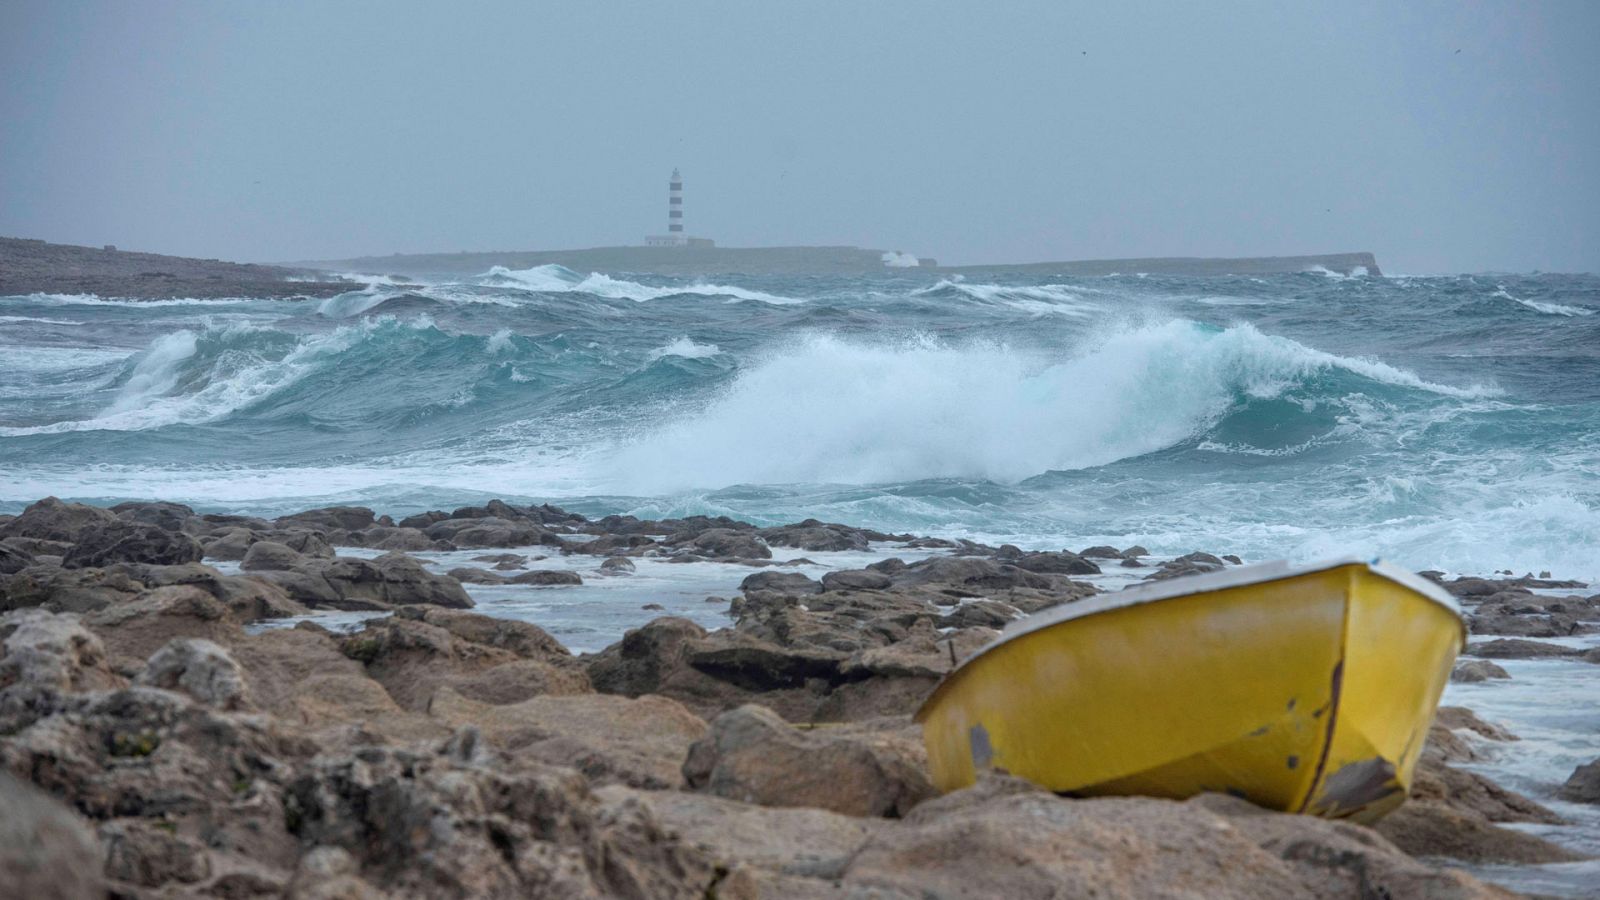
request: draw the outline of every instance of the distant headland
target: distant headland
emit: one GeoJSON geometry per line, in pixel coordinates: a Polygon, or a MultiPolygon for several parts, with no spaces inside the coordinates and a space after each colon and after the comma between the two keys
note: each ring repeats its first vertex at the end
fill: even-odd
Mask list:
{"type": "Polygon", "coordinates": [[[1343,274],[1382,275],[1373,253],[1360,252],[1272,257],[1222,258],[1176,257],[1110,259],[941,267],[935,260],[900,252],[844,246],[728,247],[689,244],[680,246],[625,246],[562,250],[412,254],[298,262],[293,265],[332,272],[360,272],[411,276],[480,274],[495,266],[517,269],[553,264],[579,271],[646,273],[695,276],[736,273],[757,275],[778,274],[865,274],[875,272],[935,272],[943,274],[1057,274],[1089,276],[1134,273],[1207,276],[1280,274],[1322,270],[1343,274]]]}
{"type": "Polygon", "coordinates": [[[872,273],[1077,275],[1146,274],[1218,276],[1276,274],[1323,270],[1343,274],[1382,275],[1373,254],[1364,252],[1283,257],[1213,259],[1184,257],[1069,261],[951,267],[906,253],[845,246],[721,247],[706,242],[672,246],[626,246],[557,251],[470,252],[381,256],[272,265],[247,264],[51,243],[38,240],[0,237],[0,296],[40,293],[89,294],[110,298],[142,299],[250,297],[327,297],[360,287],[360,283],[333,273],[363,273],[409,277],[477,275],[497,265],[518,270],[551,263],[581,272],[646,273],[674,276],[805,274],[863,275],[872,273]]]}

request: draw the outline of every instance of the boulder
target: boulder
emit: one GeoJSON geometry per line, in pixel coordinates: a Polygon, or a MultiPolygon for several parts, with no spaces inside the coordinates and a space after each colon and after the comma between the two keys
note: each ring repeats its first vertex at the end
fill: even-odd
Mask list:
{"type": "MultiPolygon", "coordinates": [[[[38,691],[69,693],[111,689],[120,685],[121,679],[110,669],[107,652],[100,638],[82,626],[77,615],[53,613],[37,608],[14,611],[0,617],[0,698],[10,695],[19,700],[38,691]],[[25,693],[13,693],[13,687],[25,693]]],[[[4,718],[6,700],[0,699],[0,719],[4,718]]]]}
{"type": "Polygon", "coordinates": [[[765,569],[748,576],[739,584],[739,591],[747,593],[758,591],[773,591],[786,594],[815,594],[824,590],[823,585],[801,572],[779,572],[765,569]]]}
{"type": "Polygon", "coordinates": [[[446,541],[459,548],[505,548],[542,545],[559,546],[562,542],[554,533],[531,521],[513,521],[495,517],[447,519],[429,525],[423,532],[430,538],[437,541],[446,541]]]}
{"type": "Polygon", "coordinates": [[[627,554],[634,555],[646,548],[654,546],[656,542],[648,536],[637,534],[630,535],[602,535],[590,541],[577,541],[563,545],[564,551],[577,554],[605,556],[615,554],[627,554]]]}
{"type": "Polygon", "coordinates": [[[1581,655],[1582,651],[1564,646],[1546,642],[1513,638],[1502,638],[1479,643],[1471,643],[1463,650],[1463,654],[1485,659],[1528,659],[1551,658],[1581,655]]]}
{"type": "Polygon", "coordinates": [[[457,580],[429,572],[416,559],[392,552],[370,560],[350,557],[339,557],[332,560],[303,559],[295,570],[256,570],[253,574],[284,588],[292,598],[309,606],[359,610],[384,610],[396,605],[427,604],[457,608],[470,608],[474,603],[457,580]]]}
{"type": "Polygon", "coordinates": [[[1125,558],[1125,554],[1116,548],[1104,545],[1096,545],[1080,551],[1077,555],[1086,559],[1104,559],[1121,560],[1125,558]]]}
{"type": "Polygon", "coordinates": [[[1486,615],[1469,616],[1470,631],[1474,634],[1482,634],[1540,638],[1561,637],[1584,633],[1594,629],[1569,616],[1560,614],[1540,615],[1496,614],[1486,615]]]}
{"type": "Polygon", "coordinates": [[[285,545],[274,541],[262,540],[251,544],[240,563],[240,569],[244,571],[281,571],[292,570],[303,564],[305,557],[297,551],[285,545]]]}
{"type": "Polygon", "coordinates": [[[135,683],[186,693],[203,704],[227,710],[235,710],[249,706],[246,686],[241,668],[227,650],[211,641],[193,638],[180,638],[169,642],[151,656],[135,683]]]}
{"type": "Polygon", "coordinates": [[[374,511],[366,507],[344,506],[335,506],[309,510],[278,518],[275,523],[279,528],[300,529],[310,529],[359,531],[375,525],[374,511]]]}
{"type": "Polygon", "coordinates": [[[0,527],[0,538],[23,537],[76,544],[87,532],[103,526],[115,524],[119,521],[115,514],[100,508],[81,504],[64,502],[52,496],[38,501],[25,508],[23,513],[0,527]]]}
{"type": "Polygon", "coordinates": [[[692,534],[687,534],[671,539],[668,545],[682,552],[702,557],[718,559],[770,559],[773,555],[766,543],[753,531],[724,528],[711,528],[692,534]]]}
{"type": "Polygon", "coordinates": [[[1600,804],[1600,758],[1586,764],[1578,766],[1562,786],[1558,793],[1562,799],[1577,803],[1600,804]]]}
{"type": "Polygon", "coordinates": [[[447,576],[465,584],[492,585],[501,585],[510,583],[510,578],[488,570],[472,567],[458,567],[448,571],[447,576]]]}
{"type": "Polygon", "coordinates": [[[1477,683],[1492,679],[1507,679],[1511,677],[1505,669],[1487,660],[1478,659],[1463,661],[1454,668],[1450,677],[1450,682],[1461,683],[1477,683]]]}
{"type": "Polygon", "coordinates": [[[66,806],[29,785],[0,770],[0,846],[0,883],[8,896],[41,900],[99,900],[107,895],[102,873],[102,851],[92,829],[66,806]]]}
{"type": "Polygon", "coordinates": [[[204,550],[195,539],[179,531],[169,531],[158,526],[115,519],[108,523],[83,530],[74,546],[63,559],[63,565],[68,568],[103,567],[119,563],[132,563],[162,565],[177,565],[200,562],[204,550]]]}
{"type": "Polygon", "coordinates": [[[1064,550],[1057,552],[1043,552],[1023,553],[1006,560],[1011,564],[1030,572],[1070,575],[1084,575],[1101,574],[1101,569],[1097,564],[1079,555],[1064,550]]]}
{"type": "Polygon", "coordinates": [[[540,586],[569,586],[580,585],[584,582],[576,572],[561,570],[532,570],[512,576],[509,580],[513,584],[540,586]]]}
{"type": "Polygon", "coordinates": [[[713,721],[709,733],[690,748],[682,770],[689,787],[732,799],[769,806],[807,806],[860,816],[900,816],[936,793],[926,773],[926,760],[919,729],[905,720],[881,731],[828,729],[798,730],[767,708],[750,704],[723,714],[713,721]]]}
{"type": "Polygon", "coordinates": [[[364,664],[366,673],[380,683],[403,709],[425,711],[436,691],[447,686],[469,698],[487,703],[513,703],[536,695],[586,693],[591,687],[585,670],[564,648],[551,648],[544,641],[554,642],[537,627],[518,622],[538,635],[509,627],[497,630],[474,621],[429,616],[426,610],[422,615],[390,618],[367,623],[366,629],[341,640],[344,654],[364,664]]]}
{"type": "MultiPolygon", "coordinates": [[[[885,590],[891,587],[894,582],[889,576],[876,571],[863,569],[837,571],[825,573],[821,580],[821,586],[824,591],[842,591],[885,590]]],[[[800,573],[788,573],[795,576],[800,573]]]]}
{"type": "Polygon", "coordinates": [[[632,699],[610,695],[535,696],[512,704],[494,705],[470,701],[446,687],[435,693],[427,712],[447,725],[476,727],[490,745],[523,758],[576,768],[596,783],[622,783],[643,788],[673,789],[683,786],[682,763],[692,744],[706,733],[706,723],[675,701],[654,694],[632,699]]]}
{"type": "Polygon", "coordinates": [[[601,562],[599,569],[602,573],[610,575],[621,575],[630,574],[636,571],[635,563],[625,557],[614,556],[607,558],[601,562]]]}
{"type": "Polygon", "coordinates": [[[110,508],[111,512],[128,521],[152,525],[171,531],[184,531],[189,520],[195,516],[194,510],[187,505],[164,501],[136,501],[118,504],[110,508]]]}
{"type": "Polygon", "coordinates": [[[823,523],[813,518],[794,524],[763,529],[759,533],[769,546],[791,547],[814,552],[841,551],[866,551],[870,547],[868,532],[843,525],[823,523]]]}

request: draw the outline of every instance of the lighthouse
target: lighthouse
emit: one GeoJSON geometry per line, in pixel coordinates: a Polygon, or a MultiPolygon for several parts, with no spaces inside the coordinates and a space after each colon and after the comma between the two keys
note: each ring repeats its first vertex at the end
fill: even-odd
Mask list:
{"type": "Polygon", "coordinates": [[[685,231],[683,220],[683,182],[679,169],[674,168],[669,179],[668,220],[667,234],[661,235],[651,235],[646,237],[646,245],[656,247],[713,247],[715,242],[709,239],[688,237],[685,231]]]}
{"type": "Polygon", "coordinates": [[[669,235],[682,235],[684,230],[683,225],[682,194],[682,182],[679,170],[674,167],[669,184],[669,196],[668,229],[669,235]]]}

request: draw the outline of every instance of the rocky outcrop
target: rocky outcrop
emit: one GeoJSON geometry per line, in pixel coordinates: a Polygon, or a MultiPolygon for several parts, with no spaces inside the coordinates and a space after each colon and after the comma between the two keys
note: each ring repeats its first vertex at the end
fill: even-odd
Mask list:
{"type": "Polygon", "coordinates": [[[1586,764],[1578,766],[1561,787],[1559,795],[1562,799],[1577,803],[1600,804],[1600,758],[1586,764]]]}
{"type": "Polygon", "coordinates": [[[901,816],[936,793],[926,773],[926,758],[919,729],[905,719],[866,728],[798,730],[766,708],[750,704],[723,714],[711,723],[710,732],[690,748],[682,769],[689,787],[724,797],[767,806],[794,806],[818,808],[856,816],[901,816]]]}
{"type": "Polygon", "coordinates": [[[104,567],[120,563],[159,565],[180,565],[200,562],[204,550],[195,539],[181,532],[166,530],[157,526],[133,522],[115,521],[85,530],[63,560],[63,565],[70,568],[104,567]]]}

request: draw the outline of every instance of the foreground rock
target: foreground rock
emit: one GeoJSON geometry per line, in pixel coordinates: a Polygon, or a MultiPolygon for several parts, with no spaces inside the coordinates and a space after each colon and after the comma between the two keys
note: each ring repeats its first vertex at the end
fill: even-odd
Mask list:
{"type": "Polygon", "coordinates": [[[936,793],[926,773],[926,758],[919,728],[902,719],[876,728],[797,730],[769,710],[752,704],[723,714],[713,722],[709,734],[690,748],[682,771],[690,787],[732,799],[768,806],[797,806],[819,808],[856,816],[901,816],[936,793]]]}
{"type": "Polygon", "coordinates": [[[63,900],[88,900],[105,896],[105,886],[100,873],[103,853],[93,833],[84,822],[67,808],[31,786],[0,772],[0,848],[0,883],[8,895],[20,898],[59,898],[63,900]]]}

